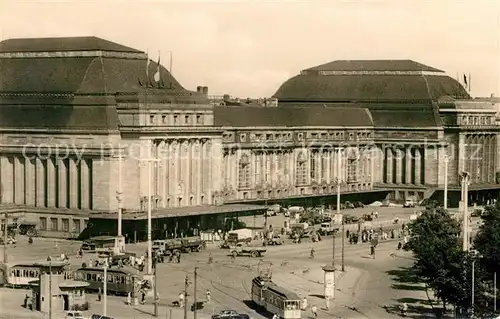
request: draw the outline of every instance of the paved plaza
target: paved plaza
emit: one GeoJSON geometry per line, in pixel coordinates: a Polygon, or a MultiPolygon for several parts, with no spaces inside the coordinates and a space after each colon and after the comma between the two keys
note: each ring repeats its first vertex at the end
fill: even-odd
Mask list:
{"type": "MultiPolygon", "coordinates": [[[[397,278],[390,273],[412,265],[411,253],[397,250],[398,239],[381,241],[377,248],[375,260],[369,255],[370,247],[368,243],[349,244],[345,240],[345,272],[341,272],[341,237],[335,239],[335,261],[337,272],[335,300],[331,303],[329,312],[324,308],[325,304],[323,297],[323,272],[321,267],[332,262],[332,239],[328,238],[316,243],[305,241],[300,244],[288,243],[282,246],[267,247],[267,251],[263,258],[239,257],[233,260],[227,255],[229,251],[218,248],[217,244],[209,244],[206,251],[182,255],[181,263],[158,263],[158,292],[160,296],[158,312],[160,318],[184,318],[183,310],[170,307],[183,290],[185,277],[189,277],[188,298],[189,305],[193,302],[193,269],[198,266],[197,301],[204,301],[207,289],[211,292],[211,302],[198,311],[198,319],[208,318],[222,309],[233,309],[242,313],[247,313],[253,318],[265,318],[273,315],[258,312],[251,307],[251,281],[261,270],[271,266],[274,281],[279,285],[287,288],[308,299],[308,304],[318,306],[320,318],[386,318],[392,315],[383,308],[394,309],[405,301],[421,316],[431,310],[426,304],[427,297],[422,289],[406,289],[397,283],[397,278]],[[315,259],[310,259],[310,251],[313,246],[315,250],[315,259]],[[214,257],[214,264],[208,264],[209,252],[214,257]]],[[[33,244],[29,245],[26,238],[20,237],[16,246],[9,246],[9,261],[18,263],[30,260],[43,260],[49,255],[56,256],[62,253],[70,255],[70,261],[74,267],[78,267],[84,261],[88,261],[92,254],[85,254],[83,259],[75,257],[80,242],[36,238],[33,244]]],[[[0,289],[0,305],[3,314],[2,318],[47,318],[49,316],[23,309],[22,305],[26,290],[0,289]]],[[[152,318],[153,308],[152,295],[144,305],[134,306],[126,305],[124,297],[108,296],[107,314],[115,318],[152,318]]],[[[377,208],[380,214],[380,220],[390,221],[395,217],[405,220],[416,209],[386,208],[377,208]]],[[[87,298],[92,308],[86,314],[101,313],[103,306],[95,294],[89,294],[87,298]]],[[[128,245],[127,250],[143,254],[146,249],[146,243],[128,245]]],[[[281,215],[267,220],[278,224],[281,215]]],[[[308,318],[311,314],[309,310],[303,313],[303,318],[308,318]]],[[[390,222],[388,227],[401,227],[390,222]]],[[[258,224],[263,223],[263,218],[259,217],[258,224]]],[[[194,315],[189,310],[188,319],[194,315]]],[[[351,211],[357,213],[363,214],[355,209],[351,211]]]]}

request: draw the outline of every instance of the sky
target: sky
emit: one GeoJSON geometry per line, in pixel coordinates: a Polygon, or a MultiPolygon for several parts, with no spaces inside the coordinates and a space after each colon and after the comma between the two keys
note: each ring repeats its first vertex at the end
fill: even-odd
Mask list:
{"type": "Polygon", "coordinates": [[[494,0],[371,0],[328,0],[290,1],[284,0],[182,1],[102,0],[98,1],[0,0],[0,38],[52,37],[63,36],[96,36],[148,52],[154,61],[161,55],[162,64],[168,67],[171,51],[172,55],[172,73],[185,88],[195,90],[198,85],[208,86],[210,95],[228,94],[240,97],[265,97],[273,95],[281,84],[304,69],[335,60],[376,59],[410,59],[446,71],[450,76],[462,78],[470,73],[471,91],[472,96],[500,96],[500,1],[494,0]]]}

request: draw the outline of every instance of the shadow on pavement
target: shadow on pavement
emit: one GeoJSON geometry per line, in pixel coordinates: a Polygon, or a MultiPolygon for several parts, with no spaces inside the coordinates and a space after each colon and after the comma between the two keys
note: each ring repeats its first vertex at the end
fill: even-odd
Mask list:
{"type": "Polygon", "coordinates": [[[397,282],[401,283],[405,283],[420,284],[420,282],[418,278],[414,272],[411,268],[412,267],[401,267],[396,269],[390,270],[386,272],[387,274],[393,277],[392,279],[397,282]]]}
{"type": "Polygon", "coordinates": [[[316,294],[311,294],[308,296],[320,299],[325,299],[324,295],[316,294]]]}
{"type": "Polygon", "coordinates": [[[417,291],[421,291],[425,290],[425,287],[417,285],[399,284],[392,284],[391,287],[392,289],[401,290],[417,291]]]}

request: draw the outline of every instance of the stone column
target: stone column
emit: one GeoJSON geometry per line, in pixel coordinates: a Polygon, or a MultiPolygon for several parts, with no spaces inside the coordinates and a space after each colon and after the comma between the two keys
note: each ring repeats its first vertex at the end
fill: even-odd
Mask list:
{"type": "Polygon", "coordinates": [[[14,170],[15,188],[14,193],[15,191],[15,204],[21,205],[25,205],[25,167],[24,169],[25,164],[24,157],[16,156],[14,159],[14,170]]]}
{"type": "Polygon", "coordinates": [[[54,159],[50,158],[46,160],[47,166],[47,178],[48,176],[47,187],[48,207],[55,207],[56,205],[56,173],[56,169],[54,161],[54,159]]]}
{"type": "Polygon", "coordinates": [[[422,184],[421,175],[421,168],[422,170],[421,163],[422,159],[420,158],[422,157],[421,148],[417,148],[416,150],[415,148],[415,183],[418,185],[422,184]]]}
{"type": "Polygon", "coordinates": [[[80,193],[81,201],[81,209],[87,210],[90,209],[90,199],[91,185],[90,183],[92,179],[92,177],[90,174],[89,164],[88,161],[90,160],[81,159],[79,165],[80,174],[81,178],[81,195],[80,193]]]}
{"type": "Polygon", "coordinates": [[[160,151],[161,169],[161,192],[160,196],[162,197],[162,207],[165,208],[167,207],[168,198],[169,196],[168,191],[168,187],[169,173],[168,175],[169,163],[168,158],[169,154],[168,149],[168,145],[165,140],[162,140],[160,145],[161,145],[160,151]]]}
{"type": "Polygon", "coordinates": [[[411,150],[409,146],[406,146],[405,151],[405,158],[406,168],[405,172],[406,178],[405,183],[408,184],[412,184],[411,178],[412,174],[412,169],[411,150]]]}
{"type": "Polygon", "coordinates": [[[1,183],[0,187],[1,195],[1,202],[10,204],[14,203],[14,188],[13,190],[14,182],[14,163],[12,157],[8,157],[4,155],[0,157],[0,171],[1,169],[0,175],[1,183]]]}
{"type": "Polygon", "coordinates": [[[36,200],[36,173],[35,166],[36,162],[35,159],[31,159],[25,158],[25,172],[24,172],[26,179],[25,178],[26,182],[25,188],[26,192],[26,205],[31,206],[35,206],[36,200]]]}
{"type": "Polygon", "coordinates": [[[202,173],[203,175],[202,166],[202,161],[201,148],[200,141],[197,139],[195,143],[196,165],[196,173],[197,177],[196,182],[196,192],[195,197],[196,195],[196,200],[195,202],[199,205],[204,204],[201,202],[202,190],[201,192],[202,186],[202,173]]]}
{"type": "Polygon", "coordinates": [[[45,205],[46,192],[45,191],[45,168],[42,161],[38,156],[35,160],[36,182],[36,206],[39,207],[44,207],[45,205]]]}
{"type": "Polygon", "coordinates": [[[67,190],[67,169],[65,161],[61,159],[57,159],[58,181],[59,179],[59,198],[58,196],[59,204],[58,208],[67,208],[67,195],[68,197],[67,190]]]}
{"type": "Polygon", "coordinates": [[[69,178],[70,188],[69,198],[70,200],[70,207],[68,208],[77,208],[78,206],[78,175],[77,158],[70,158],[69,161],[69,172],[70,180],[69,178]]]}
{"type": "Polygon", "coordinates": [[[387,176],[387,183],[391,184],[394,183],[393,174],[393,163],[394,165],[393,158],[393,152],[392,148],[387,148],[386,150],[387,176]]]}
{"type": "Polygon", "coordinates": [[[402,180],[402,161],[401,150],[397,148],[395,151],[396,161],[396,184],[401,184],[402,180]]]}

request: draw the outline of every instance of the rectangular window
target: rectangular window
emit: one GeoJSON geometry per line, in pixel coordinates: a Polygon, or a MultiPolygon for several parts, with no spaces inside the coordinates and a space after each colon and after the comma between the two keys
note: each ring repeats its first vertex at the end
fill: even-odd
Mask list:
{"type": "Polygon", "coordinates": [[[189,115],[186,115],[185,118],[185,124],[189,124],[189,115]]]}
{"type": "Polygon", "coordinates": [[[311,179],[315,179],[316,177],[316,161],[315,157],[316,153],[311,153],[310,160],[310,175],[311,179]]]}
{"type": "Polygon", "coordinates": [[[40,230],[44,231],[47,230],[47,218],[45,217],[40,217],[40,227],[39,225],[40,229],[40,230]]]}
{"type": "Polygon", "coordinates": [[[65,219],[60,220],[62,221],[62,231],[65,232],[69,232],[69,219],[63,218],[65,219]]]}
{"type": "Polygon", "coordinates": [[[356,182],[358,177],[357,175],[358,167],[358,160],[356,159],[348,159],[347,176],[347,181],[350,182],[356,182]]]}
{"type": "Polygon", "coordinates": [[[178,118],[179,118],[178,114],[175,114],[173,115],[174,125],[178,125],[179,123],[178,122],[178,118]]]}
{"type": "Polygon", "coordinates": [[[155,115],[150,115],[150,124],[154,124],[155,120],[155,115]]]}
{"type": "Polygon", "coordinates": [[[202,119],[201,115],[197,114],[199,115],[196,115],[196,123],[198,124],[202,124],[201,118],[202,119]]]}
{"type": "Polygon", "coordinates": [[[166,115],[162,115],[162,124],[166,124],[167,122],[167,116],[166,115]]]}
{"type": "Polygon", "coordinates": [[[56,218],[51,218],[50,221],[50,230],[53,231],[58,231],[58,219],[56,218]]]}
{"type": "Polygon", "coordinates": [[[306,164],[305,162],[297,162],[296,177],[296,184],[299,185],[303,185],[307,183],[307,179],[306,164]]]}
{"type": "Polygon", "coordinates": [[[239,188],[249,188],[250,186],[250,164],[246,163],[244,164],[240,164],[239,169],[239,188]]]}
{"type": "Polygon", "coordinates": [[[265,156],[265,182],[270,182],[271,180],[271,164],[272,158],[270,153],[267,153],[265,156]]]}

